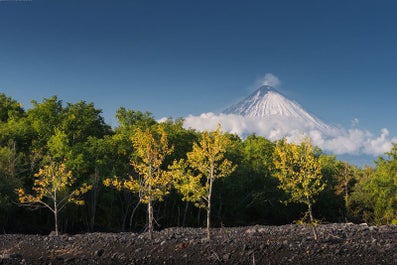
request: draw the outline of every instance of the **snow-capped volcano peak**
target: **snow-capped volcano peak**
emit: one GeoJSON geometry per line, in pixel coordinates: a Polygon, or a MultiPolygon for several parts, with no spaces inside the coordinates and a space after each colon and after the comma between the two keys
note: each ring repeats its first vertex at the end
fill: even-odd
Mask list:
{"type": "Polygon", "coordinates": [[[262,86],[253,93],[241,101],[224,110],[222,113],[240,115],[246,117],[259,117],[269,119],[291,119],[293,122],[304,123],[306,127],[316,128],[322,130],[329,128],[329,126],[314,116],[305,111],[299,104],[287,98],[272,87],[268,86],[262,86]]]}
{"type": "MultiPolygon", "coordinates": [[[[309,136],[314,145],[319,147],[323,150],[339,155],[345,154],[350,155],[371,155],[378,156],[390,150],[393,142],[397,142],[397,137],[391,138],[387,129],[382,129],[380,135],[375,135],[368,131],[355,128],[347,129],[326,124],[319,119],[305,111],[298,103],[289,99],[272,87],[268,86],[262,86],[246,98],[226,109],[222,113],[218,114],[212,112],[204,113],[198,116],[189,115],[184,122],[184,127],[199,130],[215,130],[220,123],[224,131],[235,134],[242,138],[248,137],[250,134],[254,134],[265,137],[272,141],[276,141],[285,137],[290,143],[299,143],[309,136]]],[[[363,164],[362,160],[359,164],[363,164]]]]}

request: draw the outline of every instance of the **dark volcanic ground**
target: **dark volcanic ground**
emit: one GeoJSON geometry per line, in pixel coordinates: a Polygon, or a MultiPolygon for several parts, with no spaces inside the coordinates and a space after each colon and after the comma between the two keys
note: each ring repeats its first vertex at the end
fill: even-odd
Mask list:
{"type": "Polygon", "coordinates": [[[330,224],[318,226],[319,237],[318,241],[313,240],[310,228],[300,225],[270,226],[257,226],[233,228],[221,228],[213,229],[211,243],[205,240],[205,230],[196,228],[170,228],[154,233],[154,239],[149,241],[146,234],[124,233],[90,233],[86,234],[54,236],[32,235],[0,235],[0,264],[179,264],[311,264],[397,264],[397,226],[386,226],[376,227],[365,224],[357,225],[349,224],[330,224]]]}

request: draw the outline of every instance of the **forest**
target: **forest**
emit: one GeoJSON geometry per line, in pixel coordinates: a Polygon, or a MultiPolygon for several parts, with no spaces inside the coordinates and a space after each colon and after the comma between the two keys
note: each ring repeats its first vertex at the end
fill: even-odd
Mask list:
{"type": "Polygon", "coordinates": [[[299,145],[288,143],[284,139],[274,142],[254,134],[242,139],[236,135],[223,133],[220,127],[212,132],[201,132],[183,127],[183,119],[170,119],[159,124],[151,113],[119,107],[116,114],[118,125],[114,128],[105,123],[100,111],[90,102],[65,103],[56,96],[45,98],[40,102],[32,101],[32,107],[27,110],[15,99],[0,93],[0,227],[3,233],[49,233],[55,229],[63,233],[76,233],[98,231],[144,231],[169,227],[242,226],[260,224],[276,225],[304,221],[320,223],[339,222],[364,222],[377,225],[388,224],[397,224],[397,144],[386,154],[377,158],[373,167],[367,166],[360,168],[346,162],[341,161],[310,144],[310,139],[299,145]]]}

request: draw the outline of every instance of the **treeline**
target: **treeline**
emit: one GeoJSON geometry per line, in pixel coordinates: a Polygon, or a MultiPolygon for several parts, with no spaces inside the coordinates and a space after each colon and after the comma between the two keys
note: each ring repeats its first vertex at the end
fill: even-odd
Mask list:
{"type": "MultiPolygon", "coordinates": [[[[46,187],[55,188],[50,179],[58,174],[65,176],[61,181],[65,186],[57,195],[67,201],[58,215],[59,231],[72,233],[90,231],[145,231],[148,223],[147,204],[150,194],[162,194],[152,202],[153,225],[155,229],[174,226],[206,226],[207,205],[198,200],[208,198],[202,194],[194,200],[194,188],[201,186],[206,189],[207,180],[194,161],[199,161],[199,149],[206,139],[214,134],[183,128],[183,119],[171,119],[159,124],[151,114],[121,107],[116,114],[119,126],[112,128],[105,123],[100,111],[92,104],[82,101],[75,103],[64,103],[55,96],[40,102],[32,101],[33,107],[25,111],[18,101],[0,93],[0,226],[2,232],[47,233],[54,229],[54,214],[42,203],[49,204],[52,198],[37,195],[46,187]],[[161,132],[153,133],[153,141],[161,144],[163,135],[168,148],[155,172],[166,172],[170,178],[157,189],[148,195],[138,188],[151,186],[153,182],[144,183],[138,164],[144,161],[139,141],[150,138],[144,132],[151,132],[161,127],[161,132]],[[176,167],[189,162],[190,169],[175,171],[176,167]],[[181,181],[181,176],[191,176],[191,182],[181,181]],[[179,183],[173,180],[179,175],[179,183]]],[[[222,158],[230,166],[220,178],[213,178],[210,200],[211,210],[210,220],[213,226],[237,226],[259,224],[279,224],[290,223],[303,217],[307,207],[301,200],[291,200],[291,191],[286,190],[275,155],[276,146],[282,144],[293,145],[280,141],[275,143],[261,136],[251,135],[244,139],[232,134],[222,134],[227,147],[212,159],[222,158]]],[[[316,163],[315,171],[321,172],[314,181],[318,181],[318,192],[313,198],[312,213],[320,222],[364,222],[376,224],[397,224],[397,145],[393,145],[392,150],[384,157],[378,157],[374,167],[358,168],[324,153],[318,148],[311,149],[311,163],[316,163]]],[[[297,162],[290,167],[297,172],[303,165],[297,162]]],[[[207,147],[216,143],[209,141],[207,147]]]]}

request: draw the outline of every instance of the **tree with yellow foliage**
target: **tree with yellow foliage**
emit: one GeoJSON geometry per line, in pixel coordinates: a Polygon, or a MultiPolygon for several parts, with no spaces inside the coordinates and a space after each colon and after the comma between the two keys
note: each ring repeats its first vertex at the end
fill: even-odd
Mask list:
{"type": "Polygon", "coordinates": [[[147,204],[148,226],[149,238],[153,239],[153,207],[152,205],[154,201],[161,201],[166,194],[168,194],[171,184],[171,176],[168,171],[162,169],[162,165],[165,157],[173,152],[173,147],[169,147],[168,142],[167,135],[164,129],[161,125],[157,125],[151,128],[149,127],[145,129],[136,128],[131,138],[132,143],[136,153],[136,157],[130,160],[131,164],[138,176],[131,176],[127,179],[123,180],[118,179],[117,177],[105,179],[103,184],[106,186],[111,186],[119,190],[123,188],[129,190],[134,193],[138,193],[141,203],[147,204]]]}
{"type": "Polygon", "coordinates": [[[308,208],[307,214],[313,231],[314,238],[316,241],[318,237],[312,212],[312,206],[315,201],[315,197],[326,187],[322,180],[321,167],[320,163],[313,153],[313,147],[309,139],[307,139],[299,145],[287,143],[285,138],[276,143],[276,144],[273,156],[273,163],[276,170],[274,175],[279,181],[279,187],[291,196],[287,202],[305,203],[308,208]]]}
{"type": "Polygon", "coordinates": [[[64,163],[59,164],[53,161],[52,160],[49,164],[40,169],[38,173],[34,174],[34,181],[32,189],[35,195],[26,194],[24,189],[22,188],[17,189],[19,200],[22,206],[26,206],[35,209],[42,207],[48,208],[54,215],[55,235],[59,236],[58,223],[58,213],[69,203],[73,203],[79,205],[83,205],[84,201],[81,196],[91,189],[92,186],[84,183],[78,188],[74,189],[70,189],[77,180],[73,177],[73,173],[67,169],[64,163]]]}
{"type": "Polygon", "coordinates": [[[237,167],[229,160],[225,158],[226,149],[230,144],[230,140],[226,135],[221,132],[221,127],[219,124],[217,130],[210,132],[204,131],[201,136],[200,143],[193,143],[193,148],[191,152],[187,153],[187,160],[182,159],[174,162],[170,168],[173,173],[175,187],[182,195],[184,200],[194,202],[196,207],[205,208],[207,211],[207,239],[210,240],[210,224],[212,191],[214,180],[220,178],[227,176],[233,172],[237,167]]]}

